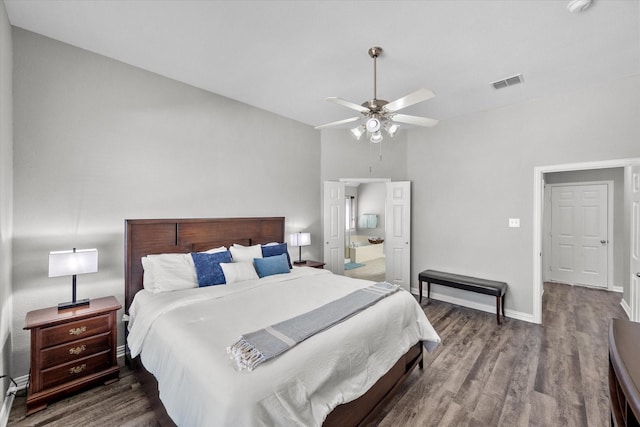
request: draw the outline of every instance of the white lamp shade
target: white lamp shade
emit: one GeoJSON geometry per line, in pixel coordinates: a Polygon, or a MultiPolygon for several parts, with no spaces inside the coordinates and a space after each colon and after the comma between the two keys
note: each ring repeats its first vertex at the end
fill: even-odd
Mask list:
{"type": "Polygon", "coordinates": [[[70,250],[49,252],[49,272],[48,277],[52,277],[69,276],[81,274],[94,273],[98,271],[98,253],[97,249],[83,249],[74,251],[70,250]]]}
{"type": "Polygon", "coordinates": [[[307,246],[311,244],[310,235],[310,233],[295,233],[290,235],[290,245],[293,246],[307,246]]]}

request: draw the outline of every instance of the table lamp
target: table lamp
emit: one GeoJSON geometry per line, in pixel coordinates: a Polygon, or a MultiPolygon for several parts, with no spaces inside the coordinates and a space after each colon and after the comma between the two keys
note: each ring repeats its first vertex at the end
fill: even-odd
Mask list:
{"type": "Polygon", "coordinates": [[[299,246],[299,257],[298,261],[294,261],[294,265],[305,264],[306,260],[301,260],[301,250],[302,246],[306,246],[310,245],[310,233],[305,233],[299,232],[290,235],[290,246],[299,246]]]}
{"type": "Polygon", "coordinates": [[[73,250],[57,251],[50,252],[49,257],[49,270],[48,277],[72,276],[72,301],[58,304],[58,310],[61,310],[89,304],[89,299],[76,300],[76,275],[98,272],[98,253],[97,249],[85,249],[77,250],[74,247],[73,250]]]}

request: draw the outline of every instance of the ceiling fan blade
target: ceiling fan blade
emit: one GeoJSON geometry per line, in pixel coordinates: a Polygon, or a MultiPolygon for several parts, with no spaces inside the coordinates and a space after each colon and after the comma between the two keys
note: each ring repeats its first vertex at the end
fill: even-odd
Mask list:
{"type": "Polygon", "coordinates": [[[389,116],[392,121],[397,122],[427,127],[431,127],[436,125],[439,121],[438,120],[429,118],[416,116],[401,114],[394,114],[389,116]]]}
{"type": "Polygon", "coordinates": [[[360,117],[354,117],[337,121],[317,126],[313,129],[319,129],[336,126],[356,121],[362,118],[362,117],[358,116],[360,117]]]}
{"type": "Polygon", "coordinates": [[[343,99],[338,97],[329,97],[325,99],[327,100],[326,101],[332,102],[360,112],[365,113],[370,111],[369,108],[363,106],[343,99]]]}
{"type": "Polygon", "coordinates": [[[434,97],[435,95],[431,90],[425,89],[420,89],[412,93],[389,103],[384,106],[383,109],[388,112],[394,112],[407,107],[415,104],[421,102],[425,101],[434,97]]]}

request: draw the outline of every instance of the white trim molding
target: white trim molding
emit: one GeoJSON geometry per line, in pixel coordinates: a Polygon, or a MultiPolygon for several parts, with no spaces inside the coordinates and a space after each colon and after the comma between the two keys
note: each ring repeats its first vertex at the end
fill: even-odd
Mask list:
{"type": "Polygon", "coordinates": [[[11,409],[15,396],[14,394],[7,392],[7,396],[6,396],[0,409],[0,427],[6,427],[8,423],[8,419],[10,414],[11,409]]]}
{"type": "Polygon", "coordinates": [[[25,390],[27,386],[29,377],[28,375],[24,375],[15,379],[14,380],[16,385],[11,385],[8,389],[5,396],[2,406],[0,409],[0,427],[6,427],[8,423],[8,420],[10,413],[15,397],[15,395],[18,391],[25,390]]]}
{"type": "Polygon", "coordinates": [[[631,319],[631,309],[627,302],[623,299],[622,298],[620,304],[624,311],[627,316],[628,319],[631,319]]]}
{"type": "Polygon", "coordinates": [[[125,345],[121,345],[116,348],[116,356],[117,358],[121,358],[125,356],[125,345]]]}

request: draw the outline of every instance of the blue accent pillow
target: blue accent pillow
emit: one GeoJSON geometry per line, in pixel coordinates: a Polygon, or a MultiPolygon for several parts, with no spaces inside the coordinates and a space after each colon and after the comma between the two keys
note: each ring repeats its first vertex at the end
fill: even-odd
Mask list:
{"type": "Polygon", "coordinates": [[[288,252],[287,243],[280,243],[282,244],[270,245],[262,245],[262,254],[264,258],[270,257],[282,254],[286,254],[287,262],[290,269],[292,268],[290,257],[288,252]]]}
{"type": "Polygon", "coordinates": [[[286,254],[281,254],[262,258],[255,258],[254,261],[255,268],[257,273],[260,278],[272,275],[285,273],[289,273],[290,269],[288,263],[286,254]]]}
{"type": "Polygon", "coordinates": [[[226,284],[224,273],[219,263],[228,263],[232,261],[230,252],[228,251],[212,253],[196,252],[191,253],[195,265],[199,288],[200,287],[215,285],[226,284]]]}

